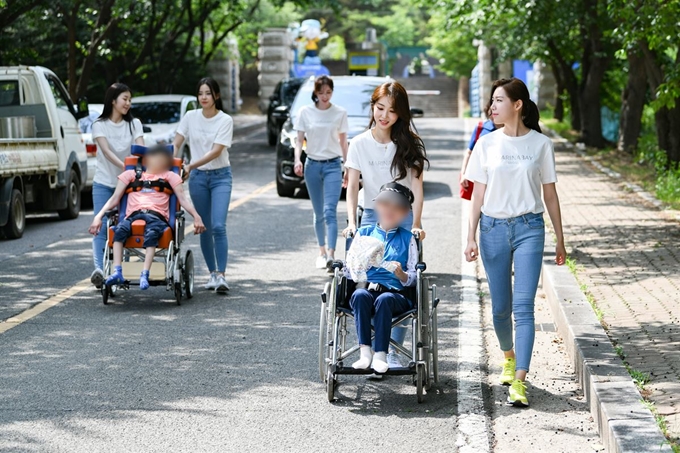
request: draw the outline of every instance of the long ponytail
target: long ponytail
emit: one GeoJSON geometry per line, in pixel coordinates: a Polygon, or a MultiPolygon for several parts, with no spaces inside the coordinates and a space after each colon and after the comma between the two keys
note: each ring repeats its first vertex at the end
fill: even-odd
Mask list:
{"type": "Polygon", "coordinates": [[[539,123],[540,119],[540,114],[537,105],[531,100],[529,90],[523,81],[517,78],[498,79],[492,85],[490,101],[490,106],[494,93],[497,88],[502,87],[508,97],[514,102],[521,100],[522,104],[521,118],[525,126],[538,132],[542,133],[539,123]]]}

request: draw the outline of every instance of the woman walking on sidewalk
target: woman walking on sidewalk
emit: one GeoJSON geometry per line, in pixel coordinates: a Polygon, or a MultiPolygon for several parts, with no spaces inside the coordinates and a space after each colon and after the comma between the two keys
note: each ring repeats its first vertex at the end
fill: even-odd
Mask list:
{"type": "Polygon", "coordinates": [[[314,212],[314,226],[319,248],[319,255],[316,261],[316,268],[326,269],[334,259],[338,233],[337,208],[343,186],[342,163],[346,158],[348,146],[347,140],[348,122],[346,110],[331,103],[334,85],[332,79],[326,75],[316,78],[312,95],[314,103],[301,109],[296,121],[297,139],[295,143],[294,171],[296,175],[305,177],[305,181],[314,212]],[[307,158],[304,167],[301,161],[302,147],[306,137],[307,142],[306,153],[307,158]]]}
{"type": "MultiPolygon", "coordinates": [[[[103,112],[92,126],[92,136],[98,147],[96,157],[97,165],[93,181],[92,195],[94,212],[99,212],[113,194],[118,182],[117,178],[124,170],[124,158],[130,154],[132,144],[144,145],[143,132],[143,127],[139,119],[134,119],[130,111],[131,106],[132,92],[127,85],[120,83],[115,83],[106,90],[103,112]]],[[[97,235],[93,239],[93,256],[95,269],[91,275],[91,282],[99,289],[102,285],[105,277],[103,270],[103,258],[107,235],[107,228],[101,228],[97,235]]],[[[106,225],[106,216],[102,223],[106,225]]]]}
{"type": "Polygon", "coordinates": [[[555,185],[557,179],[552,141],[540,132],[538,108],[531,99],[526,85],[518,78],[497,80],[493,85],[491,95],[491,113],[495,124],[505,124],[498,132],[483,137],[479,140],[471,157],[465,178],[474,182],[467,246],[464,253],[468,261],[474,261],[481,252],[491,295],[494,328],[505,358],[500,383],[509,386],[508,404],[521,407],[528,406],[525,381],[529,368],[535,336],[534,304],[543,258],[545,228],[543,213],[547,208],[557,238],[556,263],[562,265],[566,258],[559,201],[555,185]],[[476,240],[477,225],[481,231],[479,249],[476,240]],[[515,327],[515,350],[513,346],[513,316],[515,327]]]}
{"type": "Polygon", "coordinates": [[[228,148],[232,145],[233,127],[233,119],[224,112],[219,86],[214,79],[207,77],[199,81],[197,89],[197,97],[202,108],[188,112],[181,121],[173,143],[176,156],[184,142],[188,138],[191,151],[191,162],[184,166],[186,176],[189,176],[189,188],[194,207],[205,223],[206,231],[200,237],[201,250],[210,273],[209,280],[204,288],[225,294],[229,289],[225,276],[228,258],[228,241],[226,224],[232,189],[232,176],[228,148]]]}

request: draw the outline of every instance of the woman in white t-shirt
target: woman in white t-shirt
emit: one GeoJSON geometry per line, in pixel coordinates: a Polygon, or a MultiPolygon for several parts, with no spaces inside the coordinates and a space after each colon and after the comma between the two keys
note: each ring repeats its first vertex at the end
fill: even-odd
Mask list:
{"type": "Polygon", "coordinates": [[[423,205],[423,173],[429,163],[423,142],[412,128],[412,118],[406,89],[399,82],[393,81],[383,84],[374,90],[371,100],[371,117],[368,130],[353,138],[349,146],[348,157],[345,165],[348,179],[347,200],[348,226],[345,232],[354,231],[359,226],[371,225],[377,222],[373,200],[378,194],[381,186],[390,182],[397,182],[411,189],[414,195],[414,201],[412,211],[402,226],[419,234],[422,240],[426,235],[422,229],[421,220],[423,205]],[[364,211],[361,221],[361,225],[357,225],[356,214],[360,181],[360,175],[364,191],[364,211]]]}
{"type": "Polygon", "coordinates": [[[233,127],[233,119],[224,112],[219,86],[214,79],[207,77],[199,81],[197,91],[198,100],[202,108],[187,112],[180,122],[173,144],[177,156],[184,141],[188,139],[191,152],[191,162],[184,165],[185,175],[190,176],[189,183],[190,194],[195,208],[205,223],[206,231],[200,237],[201,250],[210,273],[209,280],[204,288],[225,294],[229,289],[225,276],[228,258],[228,241],[226,224],[232,189],[232,176],[228,148],[232,145],[233,127]]]}
{"type": "MultiPolygon", "coordinates": [[[[143,132],[143,127],[139,119],[134,119],[130,111],[132,95],[130,88],[126,85],[121,83],[115,83],[107,89],[105,94],[104,109],[102,113],[92,126],[92,136],[98,147],[98,151],[96,155],[97,167],[94,175],[92,192],[94,212],[98,212],[114,193],[118,177],[124,170],[124,158],[130,154],[132,144],[144,145],[143,132]]],[[[105,277],[103,271],[103,256],[106,243],[106,228],[102,228],[93,239],[93,256],[95,269],[91,275],[91,281],[98,289],[102,285],[105,277]]]]}
{"type": "MultiPolygon", "coordinates": [[[[407,91],[399,82],[393,81],[384,83],[375,89],[371,99],[371,117],[368,130],[355,137],[351,141],[345,166],[348,180],[347,197],[348,226],[345,231],[345,235],[356,230],[357,226],[376,225],[377,216],[374,210],[374,201],[383,185],[395,181],[411,189],[414,195],[414,200],[411,211],[401,226],[418,234],[421,239],[425,239],[425,233],[422,228],[421,219],[423,207],[423,174],[428,162],[423,142],[412,128],[412,119],[407,91]],[[357,211],[360,176],[363,183],[364,197],[361,225],[357,225],[357,211]]],[[[400,345],[404,342],[407,331],[408,321],[394,328],[391,334],[391,339],[400,345]]],[[[391,347],[387,357],[388,365],[392,368],[402,366],[396,350],[391,347]]]]}
{"type": "Polygon", "coordinates": [[[491,92],[491,112],[494,123],[504,125],[498,132],[481,137],[475,146],[465,174],[466,179],[474,182],[467,246],[464,253],[468,261],[474,261],[481,252],[491,295],[494,328],[505,358],[500,379],[501,384],[510,386],[508,404],[520,407],[528,406],[525,381],[529,368],[535,336],[534,303],[542,265],[545,233],[543,213],[547,208],[556,236],[556,263],[561,266],[566,259],[560,207],[555,184],[557,180],[552,141],[540,132],[538,107],[531,99],[526,85],[519,79],[500,79],[494,83],[491,92]],[[478,249],[476,234],[478,224],[480,231],[480,244],[478,249]],[[513,316],[515,336],[513,345],[513,316]]]}
{"type": "Polygon", "coordinates": [[[329,268],[334,258],[338,234],[337,215],[337,208],[343,185],[342,162],[347,156],[347,142],[348,122],[346,109],[331,103],[333,92],[333,80],[327,76],[322,76],[316,79],[312,96],[314,104],[301,108],[295,122],[295,129],[298,133],[295,145],[295,154],[294,171],[299,176],[304,176],[306,185],[314,211],[314,226],[319,248],[319,254],[315,266],[322,269],[329,268]],[[302,147],[305,137],[307,143],[304,169],[301,161],[302,147]]]}

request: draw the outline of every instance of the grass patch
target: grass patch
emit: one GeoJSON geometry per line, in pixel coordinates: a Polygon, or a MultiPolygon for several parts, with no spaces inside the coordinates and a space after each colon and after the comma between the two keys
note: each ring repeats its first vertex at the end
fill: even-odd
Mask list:
{"type": "Polygon", "coordinates": [[[680,453],[680,443],[676,440],[671,439],[669,435],[666,417],[659,414],[657,409],[654,403],[650,401],[646,400],[641,400],[642,404],[652,413],[659,428],[667,439],[668,439],[666,443],[669,445],[674,453],[680,453]]]}

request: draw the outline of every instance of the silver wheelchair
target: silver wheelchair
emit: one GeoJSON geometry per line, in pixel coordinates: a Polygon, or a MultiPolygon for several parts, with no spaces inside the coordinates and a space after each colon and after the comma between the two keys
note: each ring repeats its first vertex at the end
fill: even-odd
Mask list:
{"type": "MultiPolygon", "coordinates": [[[[417,403],[423,403],[424,391],[429,389],[431,384],[439,381],[438,368],[437,306],[439,302],[436,285],[430,285],[428,279],[424,275],[427,266],[422,260],[422,242],[416,237],[420,258],[416,267],[417,281],[414,287],[406,288],[403,294],[414,303],[414,308],[392,319],[393,328],[409,319],[412,328],[410,350],[390,339],[390,345],[409,360],[408,366],[389,369],[384,375],[410,375],[417,390],[417,403]]],[[[321,302],[319,333],[319,377],[326,385],[328,401],[333,403],[335,396],[335,389],[340,375],[370,375],[376,372],[371,369],[353,369],[349,357],[359,352],[359,344],[347,348],[347,340],[350,333],[347,321],[355,319],[349,302],[357,284],[346,277],[343,272],[344,262],[336,261],[332,264],[333,274],[332,280],[326,284],[321,297],[321,302]]]]}

